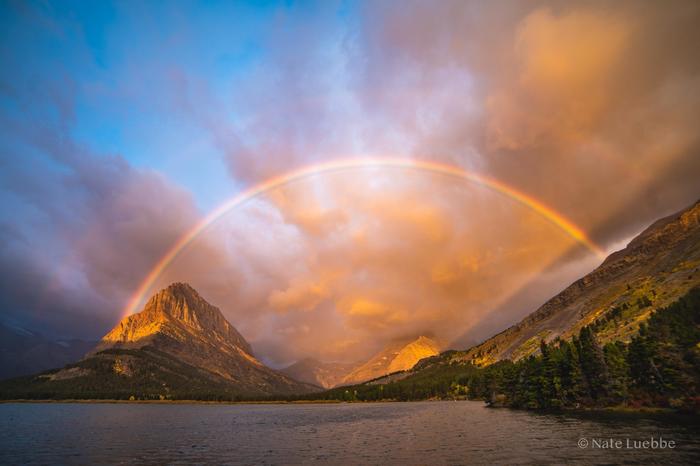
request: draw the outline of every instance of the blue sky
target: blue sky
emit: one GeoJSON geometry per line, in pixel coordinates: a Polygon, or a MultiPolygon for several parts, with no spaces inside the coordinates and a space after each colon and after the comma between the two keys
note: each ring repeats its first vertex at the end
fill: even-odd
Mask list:
{"type": "MultiPolygon", "coordinates": [[[[5,5],[3,17],[4,46],[2,68],[13,71],[12,79],[5,81],[32,103],[3,94],[3,111],[12,118],[27,118],[26,105],[30,105],[33,116],[66,126],[75,142],[98,155],[119,154],[135,167],[159,171],[194,194],[198,206],[205,211],[240,189],[241,183],[228,173],[221,150],[198,120],[207,117],[206,103],[217,102],[215,117],[234,127],[249,118],[246,107],[234,105],[241,85],[265,72],[275,35],[281,32],[290,40],[305,40],[305,24],[323,23],[322,27],[314,26],[314,41],[330,40],[336,27],[345,28],[352,20],[348,5],[287,2],[178,2],[177,9],[163,2],[126,3],[122,2],[60,2],[53,3],[5,5]],[[42,97],[53,99],[53,107],[37,102],[42,97]],[[51,85],[40,96],[35,89],[51,85]],[[199,92],[206,95],[207,102],[198,101],[199,92]]],[[[268,86],[274,88],[283,84],[273,80],[268,86]]]]}

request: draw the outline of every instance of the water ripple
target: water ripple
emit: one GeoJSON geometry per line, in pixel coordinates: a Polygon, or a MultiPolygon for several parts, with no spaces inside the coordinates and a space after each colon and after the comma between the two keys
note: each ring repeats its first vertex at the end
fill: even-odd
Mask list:
{"type": "Polygon", "coordinates": [[[478,402],[425,402],[419,403],[330,404],[326,405],[275,405],[17,404],[0,404],[0,464],[263,464],[267,465],[320,464],[404,464],[408,465],[505,464],[700,464],[700,437],[697,423],[672,419],[609,414],[581,415],[559,415],[488,409],[478,402]],[[644,440],[652,437],[676,441],[676,449],[637,450],[632,449],[578,448],[578,439],[644,440]]]}

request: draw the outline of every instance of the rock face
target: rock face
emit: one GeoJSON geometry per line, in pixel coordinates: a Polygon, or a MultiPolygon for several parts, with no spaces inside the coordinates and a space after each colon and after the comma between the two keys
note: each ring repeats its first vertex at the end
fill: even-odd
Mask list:
{"type": "Polygon", "coordinates": [[[481,366],[505,359],[516,360],[538,351],[540,340],[551,341],[558,337],[567,339],[578,333],[581,327],[600,319],[605,321],[598,334],[600,341],[628,340],[655,308],[663,307],[675,301],[700,282],[700,201],[683,211],[657,221],[630,242],[626,248],[610,255],[597,269],[575,282],[520,322],[467,351],[455,352],[450,355],[451,360],[471,361],[481,366]]]}
{"type": "Polygon", "coordinates": [[[421,359],[433,356],[439,354],[439,348],[436,342],[431,339],[424,336],[421,336],[414,340],[394,342],[390,344],[383,350],[368,361],[348,374],[342,381],[341,385],[350,385],[365,382],[394,372],[408,370],[412,368],[421,359]]]}
{"type": "Polygon", "coordinates": [[[297,380],[320,386],[327,389],[343,385],[350,385],[364,382],[396,372],[410,369],[421,359],[439,354],[439,347],[432,339],[423,336],[413,339],[404,339],[392,342],[366,362],[362,363],[352,363],[322,362],[312,358],[303,359],[281,371],[297,380]]]}
{"type": "Polygon", "coordinates": [[[39,394],[47,394],[55,398],[77,397],[106,398],[119,398],[133,396],[137,398],[223,399],[296,394],[320,390],[317,387],[297,381],[266,366],[253,356],[250,345],[224,317],[219,309],[205,301],[191,286],[183,283],[175,283],[153,296],[140,313],[126,317],[102,339],[96,348],[84,360],[60,370],[6,383],[4,389],[16,397],[35,397],[39,394]]]}
{"type": "Polygon", "coordinates": [[[269,368],[255,358],[249,344],[225,318],[219,309],[206,301],[189,284],[175,283],[157,293],[148,302],[140,313],[126,317],[104,337],[94,353],[108,349],[136,349],[148,346],[171,355],[188,364],[208,371],[230,381],[247,393],[295,393],[309,391],[309,387],[269,368]]]}
{"type": "Polygon", "coordinates": [[[324,362],[311,358],[306,358],[295,363],[281,370],[281,372],[297,380],[319,386],[325,388],[332,388],[340,384],[346,376],[358,366],[358,363],[324,362]]]}
{"type": "Polygon", "coordinates": [[[220,310],[203,299],[190,285],[183,283],[175,283],[157,293],[148,302],[140,313],[126,317],[102,339],[96,351],[112,347],[137,348],[151,344],[160,337],[166,336],[182,343],[206,342],[220,346],[226,352],[253,354],[250,346],[234,327],[225,319],[220,310]]]}
{"type": "Polygon", "coordinates": [[[219,309],[208,303],[189,284],[175,283],[157,293],[150,299],[141,312],[125,318],[101,340],[94,353],[110,348],[135,349],[151,346],[176,356],[186,362],[209,370],[225,378],[235,380],[239,378],[239,372],[251,366],[265,368],[262,364],[254,358],[249,344],[224,317],[219,309]]]}

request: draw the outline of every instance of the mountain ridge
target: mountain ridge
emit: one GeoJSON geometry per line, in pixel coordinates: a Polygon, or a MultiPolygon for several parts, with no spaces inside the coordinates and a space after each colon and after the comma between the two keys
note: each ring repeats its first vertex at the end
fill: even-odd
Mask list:
{"type": "Polygon", "coordinates": [[[22,376],[43,371],[78,361],[87,354],[97,345],[98,341],[88,341],[77,339],[52,340],[39,333],[30,331],[23,328],[0,323],[0,379],[22,376]]]}
{"type": "Polygon", "coordinates": [[[410,370],[386,376],[345,389],[334,389],[315,396],[327,400],[361,401],[443,399],[481,399],[491,405],[533,409],[560,407],[579,409],[583,407],[600,408],[615,406],[634,409],[644,406],[698,413],[700,334],[700,201],[683,210],[654,222],[620,250],[613,253],[597,268],[576,281],[515,324],[479,344],[464,350],[449,350],[420,361],[410,370]]]}
{"type": "Polygon", "coordinates": [[[366,362],[352,371],[343,378],[341,385],[350,385],[364,382],[396,372],[409,370],[422,359],[439,354],[439,347],[437,343],[428,337],[422,335],[414,339],[404,339],[389,343],[383,350],[376,354],[366,362]]]}
{"type": "Polygon", "coordinates": [[[577,280],[520,321],[468,350],[450,352],[449,359],[455,362],[470,361],[482,367],[504,359],[517,360],[538,352],[540,341],[550,342],[557,338],[569,339],[583,327],[612,313],[621,315],[616,324],[609,323],[602,327],[600,335],[602,343],[615,340],[628,341],[655,307],[663,307],[675,301],[700,282],[700,200],[687,208],[654,222],[629,242],[626,247],[609,255],[596,269],[577,280]]]}
{"type": "Polygon", "coordinates": [[[242,336],[225,318],[219,309],[203,299],[195,289],[186,283],[176,282],[155,294],[146,304],[141,312],[125,317],[109,332],[103,337],[95,352],[108,348],[118,347],[125,348],[137,348],[149,344],[151,338],[159,334],[165,334],[173,338],[182,339],[189,335],[198,338],[206,338],[216,340],[239,348],[252,357],[252,350],[249,343],[242,336]]]}
{"type": "Polygon", "coordinates": [[[29,396],[53,393],[55,397],[74,396],[83,397],[87,394],[94,398],[132,396],[140,398],[215,398],[228,399],[302,393],[319,390],[319,387],[299,382],[266,366],[256,359],[249,344],[225,318],[218,308],[210,304],[186,283],[174,283],[155,294],[146,304],[141,312],[124,318],[109,332],[86,358],[65,368],[5,383],[15,393],[29,392],[29,396]]]}
{"type": "Polygon", "coordinates": [[[340,384],[345,376],[359,366],[361,363],[326,362],[320,361],[314,358],[304,358],[280,370],[283,373],[299,381],[313,384],[327,389],[332,388],[340,384]]]}

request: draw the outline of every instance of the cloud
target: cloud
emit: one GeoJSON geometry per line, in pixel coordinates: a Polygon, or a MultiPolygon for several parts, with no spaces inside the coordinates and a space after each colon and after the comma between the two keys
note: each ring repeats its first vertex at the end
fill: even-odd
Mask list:
{"type": "MultiPolygon", "coordinates": [[[[48,327],[47,331],[68,335],[95,336],[114,321],[134,288],[159,256],[198,217],[191,198],[156,174],[136,170],[119,158],[84,153],[75,161],[67,161],[49,147],[41,149],[57,157],[42,163],[53,166],[42,176],[42,195],[29,183],[22,183],[20,177],[28,173],[4,172],[3,179],[4,195],[12,195],[31,212],[34,223],[17,225],[11,221],[12,211],[5,213],[9,218],[0,226],[3,236],[12,236],[12,241],[3,241],[3,287],[4,303],[3,312],[29,325],[48,327]]],[[[45,168],[34,161],[33,170],[45,168]]]]}
{"type": "MultiPolygon", "coordinates": [[[[135,168],[120,155],[96,152],[75,138],[79,86],[60,63],[50,72],[44,69],[54,66],[49,59],[33,70],[22,52],[33,44],[21,43],[19,47],[3,55],[0,79],[5,104],[0,113],[0,165],[0,194],[3,200],[0,212],[0,268],[3,318],[54,335],[96,338],[117,320],[131,292],[155,261],[165,250],[199,215],[190,195],[156,172],[135,168]]],[[[42,36],[28,27],[24,32],[40,44],[42,36]]],[[[50,36],[58,32],[54,29],[49,29],[50,36]]]]}
{"type": "Polygon", "coordinates": [[[361,170],[344,172],[283,187],[232,214],[184,252],[158,286],[176,278],[192,282],[208,299],[220,306],[264,358],[278,364],[311,354],[326,359],[351,360],[362,358],[393,339],[429,333],[447,342],[457,337],[526,282],[577,244],[567,235],[535,213],[479,185],[409,171],[390,174],[361,170]],[[202,254],[208,246],[228,244],[218,251],[222,261],[204,266],[191,266],[214,254],[202,254]],[[211,280],[214,276],[225,277],[237,270],[235,286],[217,286],[211,280]],[[323,197],[323,206],[304,202],[311,191],[323,197]],[[357,342],[353,352],[348,350],[348,341],[357,342]],[[329,218],[343,219],[336,222],[318,221],[329,218]]]}
{"type": "MultiPolygon", "coordinates": [[[[0,269],[8,315],[54,331],[97,336],[116,320],[124,303],[155,262],[202,215],[195,203],[210,196],[214,176],[230,193],[296,168],[347,156],[395,156],[444,162],[486,174],[530,195],[571,219],[604,247],[615,245],[658,217],[682,208],[699,197],[700,142],[695,123],[700,120],[699,6],[694,2],[653,3],[601,2],[417,2],[274,6],[249,19],[256,27],[252,37],[241,39],[222,15],[177,15],[119,7],[115,27],[103,33],[111,64],[100,72],[79,25],[60,17],[7,29],[18,49],[3,48],[0,90],[10,104],[1,108],[2,191],[0,269]],[[52,43],[56,30],[69,39],[66,66],[26,44],[52,43]],[[88,143],[84,141],[85,106],[93,106],[104,127],[88,143]],[[120,138],[111,132],[135,136],[138,156],[105,149],[120,138]],[[42,57],[32,64],[24,56],[42,57]]],[[[156,287],[178,280],[189,281],[210,301],[219,306],[266,360],[279,365],[303,356],[355,360],[395,338],[429,332],[444,340],[483,337],[518,318],[596,264],[569,236],[525,207],[484,187],[417,171],[358,169],[310,177],[267,193],[236,209],[198,238],[159,278],[156,287]]]]}
{"type": "MultiPolygon", "coordinates": [[[[693,2],[675,2],[672,7],[650,4],[639,7],[633,4],[518,2],[489,5],[476,2],[444,2],[436,8],[415,2],[396,10],[389,6],[368,12],[366,36],[373,47],[370,59],[371,79],[366,80],[369,112],[373,103],[391,95],[405,83],[404,76],[421,76],[412,89],[413,108],[420,109],[424,105],[442,118],[429,134],[407,134],[413,140],[414,154],[428,154],[479,169],[520,188],[568,215],[602,243],[612,243],[662,214],[681,208],[696,199],[699,191],[687,177],[679,180],[673,167],[684,166],[697,174],[697,135],[687,123],[698,117],[698,63],[691,50],[700,40],[693,22],[700,14],[693,2]],[[468,92],[451,94],[453,101],[473,110],[469,113],[455,111],[445,106],[433,106],[429,89],[453,89],[466,75],[472,84],[468,92]]],[[[417,120],[417,112],[409,113],[398,107],[397,112],[417,120]]],[[[380,110],[391,115],[395,108],[387,105],[380,110]]]]}
{"type": "Polygon", "coordinates": [[[366,298],[360,297],[355,299],[347,298],[338,302],[338,306],[340,310],[345,316],[345,320],[348,326],[358,328],[365,330],[384,330],[393,325],[403,323],[406,313],[399,309],[397,309],[392,305],[370,300],[366,298]]]}
{"type": "MultiPolygon", "coordinates": [[[[320,28],[303,48],[279,44],[275,47],[300,68],[278,68],[283,85],[259,84],[271,105],[261,105],[260,119],[274,112],[273,127],[253,127],[247,152],[228,152],[230,162],[245,167],[253,156],[262,171],[246,175],[258,179],[340,153],[339,147],[359,148],[369,154],[392,154],[445,161],[483,172],[525,191],[572,219],[603,246],[615,244],[661,216],[684,207],[700,196],[695,179],[700,173],[697,133],[690,123],[699,119],[700,82],[692,45],[700,45],[692,19],[700,18],[698,7],[682,1],[669,8],[648,4],[641,7],[627,3],[513,3],[443,2],[438,5],[412,3],[364,5],[359,30],[348,30],[332,62],[344,64],[345,76],[326,87],[320,82],[332,75],[318,72],[324,52],[335,45],[320,28]],[[313,106],[295,93],[285,94],[284,85],[298,86],[298,69],[308,71],[301,85],[314,90],[313,106]],[[271,133],[278,149],[270,152],[264,140],[271,133]],[[336,105],[339,94],[349,103],[341,109],[336,105]],[[302,150],[297,137],[308,137],[302,150]]],[[[568,253],[572,245],[517,207],[483,194],[472,199],[482,207],[465,207],[459,193],[447,192],[445,180],[417,176],[404,184],[388,182],[389,174],[359,173],[312,181],[270,197],[288,223],[297,227],[308,249],[298,260],[306,262],[304,274],[307,290],[331,269],[334,275],[318,308],[335,303],[332,313],[360,342],[382,340],[428,328],[449,339],[452,328],[468,328],[493,309],[518,317],[536,305],[536,299],[526,299],[528,310],[505,304],[511,295],[547,297],[593,266],[588,259],[568,253]],[[555,279],[534,279],[551,265],[567,270],[555,279]],[[542,288],[525,294],[518,288],[529,283],[542,288]]],[[[305,305],[302,320],[310,321],[314,315],[305,305]]],[[[305,352],[304,342],[293,342],[296,351],[305,352]]]]}
{"type": "Polygon", "coordinates": [[[591,136],[591,131],[604,116],[611,98],[606,89],[614,78],[626,48],[631,26],[626,22],[602,13],[574,11],[557,16],[548,9],[540,9],[526,16],[519,24],[513,44],[513,58],[517,72],[514,80],[486,97],[487,122],[486,127],[486,140],[488,150],[534,148],[541,139],[560,140],[564,143],[576,144],[591,136]]]}
{"type": "Polygon", "coordinates": [[[284,312],[291,309],[305,311],[309,311],[316,308],[326,297],[327,293],[322,285],[315,283],[308,283],[299,282],[291,284],[288,288],[282,290],[274,290],[269,296],[268,301],[271,308],[279,312],[284,312]]]}

